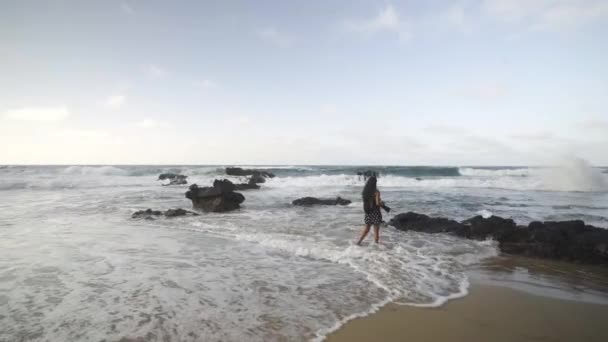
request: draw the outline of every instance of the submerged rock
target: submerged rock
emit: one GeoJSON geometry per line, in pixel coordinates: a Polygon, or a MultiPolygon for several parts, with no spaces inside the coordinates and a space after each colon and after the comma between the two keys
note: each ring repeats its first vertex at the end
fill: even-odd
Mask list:
{"type": "Polygon", "coordinates": [[[608,265],[608,230],[587,225],[582,220],[562,221],[531,222],[528,226],[519,226],[512,220],[494,216],[486,218],[478,216],[459,222],[445,218],[435,218],[420,214],[410,212],[397,215],[388,223],[399,230],[411,230],[429,233],[450,233],[465,238],[479,240],[492,239],[497,241],[501,252],[528,256],[586,263],[608,265]]]}
{"type": "Polygon", "coordinates": [[[150,209],[142,210],[133,213],[131,217],[135,219],[142,219],[152,220],[159,216],[172,217],[191,215],[193,216],[197,216],[200,214],[180,208],[175,209],[169,209],[164,212],[158,210],[154,210],[150,209]]]}
{"type": "Polygon", "coordinates": [[[256,189],[260,189],[260,186],[254,183],[242,183],[240,184],[235,184],[236,191],[237,190],[247,190],[256,189]]]}
{"type": "Polygon", "coordinates": [[[226,169],[226,173],[227,175],[236,176],[259,176],[267,178],[271,178],[275,177],[275,175],[269,172],[261,170],[249,169],[245,169],[237,167],[227,167],[226,169]]]}
{"type": "Polygon", "coordinates": [[[357,174],[360,178],[363,177],[363,180],[367,181],[366,180],[371,177],[379,177],[379,173],[375,171],[369,170],[365,170],[367,171],[363,171],[357,172],[357,174]]]}
{"type": "Polygon", "coordinates": [[[165,185],[184,185],[188,183],[186,179],[189,176],[179,174],[171,173],[163,173],[159,175],[158,180],[167,180],[171,181],[167,184],[162,184],[165,185]]]}
{"type": "Polygon", "coordinates": [[[199,216],[199,214],[198,213],[187,210],[181,208],[178,208],[174,209],[169,209],[163,213],[167,217],[187,216],[189,215],[194,216],[199,216]]]}
{"type": "Polygon", "coordinates": [[[307,206],[314,205],[347,205],[351,203],[351,201],[340,197],[333,199],[322,199],[311,197],[302,197],[304,198],[297,199],[292,202],[293,205],[307,206]]]}
{"type": "Polygon", "coordinates": [[[255,176],[250,177],[248,182],[247,183],[235,184],[236,191],[237,190],[245,190],[256,189],[260,189],[260,186],[256,183],[260,183],[258,179],[254,177],[258,177],[262,179],[261,183],[266,182],[264,178],[258,175],[253,175],[255,176]]]}
{"type": "Polygon", "coordinates": [[[193,201],[193,207],[208,212],[224,212],[234,210],[240,208],[240,204],[246,199],[243,195],[233,191],[237,188],[233,183],[225,179],[223,180],[215,180],[212,187],[199,187],[195,184],[190,186],[190,190],[185,193],[185,197],[193,201]]]}
{"type": "Polygon", "coordinates": [[[248,182],[250,184],[254,184],[265,183],[266,181],[265,177],[259,174],[255,174],[251,176],[248,182]]]}
{"type": "Polygon", "coordinates": [[[154,219],[155,216],[160,216],[163,214],[162,212],[157,210],[153,210],[149,208],[150,209],[145,210],[141,210],[134,213],[133,213],[131,217],[135,219],[139,218],[150,219],[154,219]]]}

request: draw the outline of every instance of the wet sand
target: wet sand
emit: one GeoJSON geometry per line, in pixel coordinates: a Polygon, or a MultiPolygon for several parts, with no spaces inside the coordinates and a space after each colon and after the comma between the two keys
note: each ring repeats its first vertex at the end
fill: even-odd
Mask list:
{"type": "Polygon", "coordinates": [[[593,304],[536,295],[507,287],[473,284],[468,296],[450,301],[440,308],[419,308],[394,304],[389,304],[373,315],[351,321],[325,339],[330,342],[353,341],[377,341],[460,342],[503,341],[507,342],[526,341],[569,341],[608,341],[608,305],[593,304]]]}

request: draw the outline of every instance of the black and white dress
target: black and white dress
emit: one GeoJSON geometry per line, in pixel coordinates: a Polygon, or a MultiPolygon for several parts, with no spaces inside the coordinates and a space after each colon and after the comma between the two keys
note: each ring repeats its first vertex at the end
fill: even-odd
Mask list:
{"type": "Polygon", "coordinates": [[[382,215],[380,209],[380,207],[376,205],[375,199],[375,195],[370,206],[370,207],[366,208],[364,205],[365,212],[364,224],[368,225],[378,225],[382,223],[382,215]]]}
{"type": "Polygon", "coordinates": [[[382,223],[382,215],[380,209],[381,208],[376,207],[366,212],[368,213],[365,213],[364,223],[367,225],[378,225],[382,223]]]}

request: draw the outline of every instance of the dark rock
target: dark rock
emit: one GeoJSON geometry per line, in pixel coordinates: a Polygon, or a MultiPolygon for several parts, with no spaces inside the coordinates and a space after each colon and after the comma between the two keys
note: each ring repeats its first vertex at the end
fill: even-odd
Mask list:
{"type": "Polygon", "coordinates": [[[411,230],[430,233],[450,233],[461,237],[478,240],[493,239],[497,241],[501,251],[505,253],[586,263],[608,265],[608,230],[587,225],[581,220],[563,221],[532,222],[527,226],[517,226],[513,220],[494,216],[487,218],[478,216],[465,220],[460,223],[446,218],[434,218],[420,214],[410,212],[397,215],[388,223],[400,230],[411,230]]]}
{"type": "Polygon", "coordinates": [[[588,263],[604,263],[608,264],[608,252],[605,247],[608,246],[608,230],[587,225],[582,220],[575,220],[573,221],[547,221],[542,223],[537,222],[528,227],[529,233],[528,239],[524,242],[526,255],[533,256],[574,261],[580,261],[588,263]]]}
{"type": "Polygon", "coordinates": [[[256,189],[260,189],[260,186],[254,183],[242,183],[240,184],[235,184],[236,191],[237,190],[245,190],[256,189]]]}
{"type": "Polygon", "coordinates": [[[243,190],[260,189],[260,186],[256,183],[259,183],[255,181],[261,179],[263,184],[265,181],[264,177],[263,177],[259,175],[255,175],[250,177],[247,183],[235,184],[235,189],[238,190],[243,190]],[[260,179],[258,179],[254,177],[258,177],[260,179]]]}
{"type": "Polygon", "coordinates": [[[160,211],[149,209],[145,210],[141,210],[134,213],[133,213],[131,217],[135,219],[141,218],[148,219],[153,219],[155,215],[156,216],[159,216],[164,214],[160,211]]]}
{"type": "Polygon", "coordinates": [[[261,170],[247,169],[245,169],[237,167],[227,167],[226,169],[226,173],[227,175],[238,176],[251,176],[258,175],[267,178],[271,178],[275,177],[275,175],[269,172],[261,170]]]}
{"type": "Polygon", "coordinates": [[[362,178],[366,181],[368,178],[373,177],[379,177],[379,173],[378,173],[375,171],[369,170],[365,170],[367,171],[361,171],[357,172],[357,175],[360,177],[364,177],[362,178]]]}
{"type": "Polygon", "coordinates": [[[236,188],[234,184],[230,181],[226,179],[219,180],[215,179],[213,183],[213,188],[220,189],[218,190],[222,193],[226,193],[233,192],[236,188]]]}
{"type": "Polygon", "coordinates": [[[461,222],[463,224],[469,227],[469,228],[464,235],[458,234],[460,236],[472,239],[482,240],[491,237],[497,240],[501,240],[506,238],[515,232],[516,226],[515,222],[510,219],[504,219],[497,216],[493,216],[485,218],[479,215],[461,222]]]}
{"type": "Polygon", "coordinates": [[[351,201],[340,197],[333,199],[320,199],[312,197],[303,197],[292,202],[293,205],[309,206],[310,205],[347,205],[351,203],[351,201]]]}
{"type": "Polygon", "coordinates": [[[163,186],[178,185],[187,185],[188,183],[186,179],[184,178],[179,178],[177,179],[171,180],[170,183],[166,184],[163,184],[163,186]]]}
{"type": "Polygon", "coordinates": [[[170,180],[178,178],[186,178],[189,176],[179,174],[171,173],[163,173],[159,175],[158,180],[163,180],[168,179],[170,180]]]}
{"type": "Polygon", "coordinates": [[[248,182],[250,184],[254,184],[265,183],[266,180],[265,177],[259,174],[255,174],[251,176],[248,182]]]}
{"type": "Polygon", "coordinates": [[[234,210],[240,208],[240,205],[245,199],[243,195],[233,191],[237,188],[231,181],[223,179],[225,180],[215,180],[212,187],[205,187],[199,188],[196,184],[190,185],[190,190],[185,193],[185,197],[193,201],[193,207],[208,212],[222,212],[234,210]]]}
{"type": "Polygon", "coordinates": [[[165,185],[183,185],[187,184],[187,180],[185,179],[189,176],[179,174],[169,173],[164,173],[159,175],[158,180],[170,180],[170,184],[162,184],[165,185]]]}
{"type": "Polygon", "coordinates": [[[406,231],[407,230],[412,230],[422,232],[434,233],[445,232],[454,232],[458,231],[458,235],[466,235],[468,234],[465,229],[466,227],[456,221],[444,218],[432,218],[426,215],[410,212],[399,214],[393,217],[389,222],[389,224],[400,230],[406,231]]]}
{"type": "Polygon", "coordinates": [[[173,217],[190,215],[194,216],[198,216],[199,214],[194,212],[179,208],[175,209],[168,209],[167,211],[163,212],[156,210],[149,209],[145,210],[138,211],[132,214],[132,218],[137,219],[141,218],[149,220],[154,220],[154,218],[160,216],[164,215],[166,217],[173,217]]]}
{"type": "Polygon", "coordinates": [[[169,217],[186,216],[190,215],[193,216],[197,216],[200,214],[190,211],[180,208],[176,208],[178,209],[168,209],[168,210],[164,212],[165,217],[169,217]]]}

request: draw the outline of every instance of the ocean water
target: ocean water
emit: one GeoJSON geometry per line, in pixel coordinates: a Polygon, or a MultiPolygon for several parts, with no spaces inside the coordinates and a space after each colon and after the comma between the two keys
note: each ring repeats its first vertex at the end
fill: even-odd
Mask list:
{"type": "MultiPolygon", "coordinates": [[[[189,182],[208,186],[215,178],[244,179],[224,176],[224,166],[0,166],[0,341],[117,341],[123,338],[142,338],[148,341],[275,341],[318,340],[353,317],[369,314],[389,301],[418,306],[438,306],[452,298],[466,295],[469,284],[468,270],[498,254],[494,241],[468,241],[449,236],[397,231],[390,227],[381,228],[381,245],[373,245],[371,235],[362,247],[354,246],[363,222],[360,195],[363,182],[355,172],[370,169],[380,172],[379,185],[384,200],[394,209],[390,214],[411,211],[463,220],[477,214],[509,217],[524,225],[533,220],[581,219],[599,227],[608,227],[608,175],[603,170],[577,162],[560,167],[544,168],[510,167],[418,167],[256,166],[277,174],[258,190],[246,191],[242,209],[234,212],[148,221],[131,219],[132,212],[142,209],[190,208],[192,203],[183,196],[188,186],[162,186],[156,179],[161,172],[179,172],[189,176],[189,182]],[[330,197],[341,196],[354,201],[349,207],[292,207],[291,201],[302,196],[330,197]]],[[[558,281],[549,280],[550,287],[560,288],[558,281]]]]}

